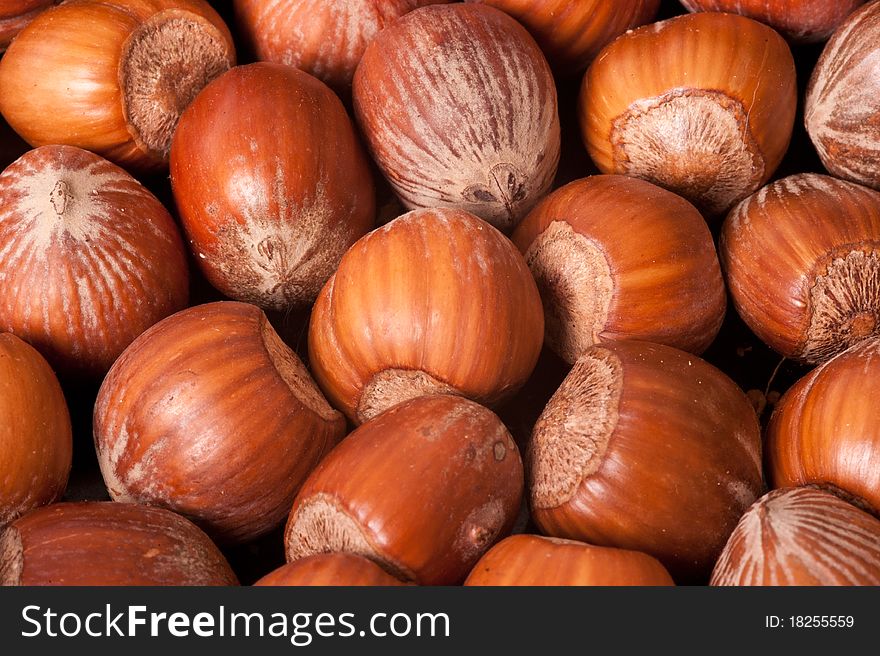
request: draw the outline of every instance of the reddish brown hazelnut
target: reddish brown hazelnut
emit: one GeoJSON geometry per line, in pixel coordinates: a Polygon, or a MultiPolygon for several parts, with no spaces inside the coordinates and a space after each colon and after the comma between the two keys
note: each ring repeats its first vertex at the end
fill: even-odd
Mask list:
{"type": "Polygon", "coordinates": [[[582,135],[590,155],[602,173],[616,173],[642,178],[682,195],[708,215],[720,215],[768,181],[788,149],[795,116],[797,97],[794,60],[787,44],[779,34],[761,23],[733,14],[701,13],[681,16],[630,31],[608,45],[589,67],[581,88],[579,113],[582,135]]]}
{"type": "Polygon", "coordinates": [[[52,370],[40,354],[24,342],[9,333],[0,333],[0,528],[35,507],[51,503],[64,492],[71,466],[72,441],[71,422],[62,390],[52,370]]]}
{"type": "Polygon", "coordinates": [[[419,7],[446,1],[444,0],[318,0],[234,0],[238,28],[259,59],[293,66],[311,74],[341,92],[349,90],[357,66],[367,46],[380,31],[402,15],[419,7]]]}
{"type": "Polygon", "coordinates": [[[4,0],[0,9],[0,55],[5,50],[16,35],[41,12],[53,4],[57,4],[58,0],[4,0]]]}
{"type": "Polygon", "coordinates": [[[162,169],[167,165],[172,136],[181,112],[208,82],[235,64],[235,53],[230,32],[214,9],[204,0],[69,0],[40,14],[21,31],[0,61],[0,111],[12,127],[31,145],[67,144],[93,151],[126,168],[142,171],[162,169]]]}
{"type": "Polygon", "coordinates": [[[489,405],[512,395],[529,378],[540,353],[544,329],[540,295],[526,264],[516,247],[493,227],[464,211],[441,209],[412,211],[362,238],[346,253],[336,273],[323,289],[313,309],[309,333],[309,355],[316,378],[332,403],[355,422],[363,422],[405,399],[432,393],[457,393],[489,405]]]}
{"type": "Polygon", "coordinates": [[[726,294],[712,236],[700,213],[683,198],[647,182],[630,177],[607,175],[577,180],[551,193],[532,210],[515,231],[512,239],[524,255],[538,285],[544,307],[546,344],[570,364],[592,345],[606,340],[635,339],[665,344],[698,354],[710,346],[721,326],[726,309],[726,294]]]}
{"type": "Polygon", "coordinates": [[[559,160],[560,136],[555,85],[549,66],[534,39],[510,16],[489,6],[469,4],[446,4],[424,7],[407,14],[381,32],[368,47],[355,74],[353,90],[354,105],[362,131],[378,165],[407,209],[446,207],[469,211],[502,230],[510,230],[551,187],[559,160]]]}
{"type": "Polygon", "coordinates": [[[345,431],[345,419],[328,405],[296,354],[283,343],[258,307],[236,302],[218,302],[191,308],[169,317],[140,336],[115,363],[101,386],[94,412],[94,435],[102,473],[112,499],[166,507],[192,519],[215,537],[226,542],[245,541],[272,529],[283,520],[304,478],[345,431]]]}
{"type": "Polygon", "coordinates": [[[171,181],[184,228],[203,273],[216,288],[231,298],[254,303],[265,309],[284,310],[311,304],[349,246],[372,227],[375,216],[373,183],[367,160],[340,100],[324,83],[291,67],[268,62],[234,68],[210,84],[183,114],[171,147],[171,181]]]}
{"type": "Polygon", "coordinates": [[[734,305],[741,317],[760,338],[783,355],[810,363],[821,362],[863,339],[880,332],[880,193],[858,185],[815,174],[798,174],[774,182],[744,201],[732,210],[723,226],[719,251],[734,305]]]}
{"type": "Polygon", "coordinates": [[[813,71],[806,95],[804,114],[806,128],[824,165],[833,175],[880,189],[880,77],[877,73],[877,61],[880,56],[880,2],[871,2],[848,18],[832,36],[813,71]]]}
{"type": "Polygon", "coordinates": [[[679,582],[704,581],[739,518],[762,491],[761,438],[756,414],[744,393],[726,375],[697,357],[666,346],[623,340],[591,348],[578,360],[547,406],[533,429],[528,458],[532,516],[543,534],[645,552],[661,561],[679,582]]]}
{"type": "Polygon", "coordinates": [[[56,504],[35,510],[20,518],[0,533],[0,585],[33,586],[223,586],[237,585],[237,580],[221,552],[199,528],[182,517],[163,509],[108,502],[81,502],[56,504]]]}
{"type": "Polygon", "coordinates": [[[713,572],[710,584],[720,586],[753,586],[880,585],[880,521],[830,493],[810,488],[791,488],[772,491],[760,499],[744,514],[730,538],[713,572]]]}
{"type": "Polygon", "coordinates": [[[793,41],[804,43],[818,42],[826,40],[844,20],[867,0],[680,0],[690,12],[711,11],[737,13],[769,25],[793,41]]]}
{"type": "Polygon", "coordinates": [[[99,378],[137,335],[159,320],[185,307],[188,299],[188,274],[184,245],[172,217],[154,195],[123,170],[95,154],[70,146],[43,146],[25,154],[0,174],[0,289],[0,329],[10,331],[32,344],[61,372],[99,378]]]}
{"type": "Polygon", "coordinates": [[[674,584],[668,572],[655,558],[639,552],[591,545],[575,541],[521,534],[508,537],[491,548],[477,563],[464,583],[467,586],[670,586],[674,584]]]}
{"type": "Polygon", "coordinates": [[[813,484],[834,489],[853,503],[880,515],[880,409],[875,402],[880,396],[880,337],[860,342],[814,370],[799,381],[784,394],[771,417],[766,436],[767,474],[773,487],[786,487],[813,484]]]}
{"type": "Polygon", "coordinates": [[[524,25],[535,38],[554,67],[562,73],[572,73],[583,70],[603,47],[627,30],[651,21],[656,14],[661,0],[578,0],[574,2],[570,0],[465,0],[469,2],[480,2],[497,8],[511,15],[524,25]]]}
{"type": "Polygon", "coordinates": [[[305,482],[292,507],[285,534],[286,553],[289,562],[323,552],[349,552],[368,557],[402,581],[428,585],[459,584],[484,551],[511,529],[520,506],[523,484],[522,464],[516,445],[500,420],[490,411],[471,401],[446,394],[410,400],[385,412],[353,432],[323,460],[305,482]]]}
{"type": "Polygon", "coordinates": [[[405,584],[389,574],[374,562],[362,556],[350,553],[322,553],[300,559],[282,566],[262,578],[253,585],[258,586],[400,586],[405,584]]]}

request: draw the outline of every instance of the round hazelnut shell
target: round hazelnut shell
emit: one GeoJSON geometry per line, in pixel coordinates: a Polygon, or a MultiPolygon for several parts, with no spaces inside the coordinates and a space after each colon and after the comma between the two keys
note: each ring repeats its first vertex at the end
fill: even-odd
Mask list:
{"type": "Polygon", "coordinates": [[[537,282],[545,311],[546,344],[571,364],[591,345],[609,340],[634,339],[664,344],[699,354],[711,344],[720,329],[726,309],[726,293],[712,236],[700,213],[685,199],[643,180],[615,175],[600,175],[571,182],[544,198],[517,228],[511,238],[524,255],[537,282]]]}
{"type": "Polygon", "coordinates": [[[71,422],[63,393],[54,373],[41,355],[26,343],[9,333],[0,333],[0,528],[33,508],[53,502],[64,492],[71,466],[72,450],[71,422]]]}
{"type": "Polygon", "coordinates": [[[293,505],[285,533],[286,554],[289,561],[324,552],[345,551],[369,557],[402,581],[426,585],[448,585],[460,583],[485,550],[510,531],[520,507],[524,475],[518,449],[501,421],[487,409],[459,396],[438,395],[413,399],[392,408],[358,428],[325,457],[304,484],[293,505]]]}
{"type": "Polygon", "coordinates": [[[760,430],[756,414],[744,393],[723,373],[697,357],[666,346],[632,341],[621,341],[593,347],[581,357],[548,404],[534,428],[528,454],[530,500],[533,519],[543,534],[650,553],[666,566],[678,583],[704,582],[739,517],[763,491],[760,430]]]}
{"type": "Polygon", "coordinates": [[[497,8],[511,15],[526,27],[538,43],[555,70],[564,75],[582,71],[603,47],[628,30],[649,22],[656,16],[661,0],[617,0],[610,2],[603,0],[579,0],[575,3],[568,0],[465,0],[469,2],[480,2],[497,8]]]}
{"type": "Polygon", "coordinates": [[[181,220],[195,258],[209,282],[228,297],[281,311],[310,304],[337,266],[344,252],[374,225],[375,215],[374,188],[368,161],[341,101],[327,86],[306,73],[285,65],[263,62],[234,68],[207,86],[181,117],[171,148],[171,181],[181,220]]]}
{"type": "Polygon", "coordinates": [[[489,224],[464,211],[440,208],[409,212],[359,240],[343,257],[339,267],[321,292],[312,311],[309,333],[309,358],[315,377],[331,403],[358,424],[396,403],[428,392],[455,392],[488,405],[511,396],[529,377],[539,357],[544,331],[543,314],[539,292],[524,260],[513,244],[489,224]]]}
{"type": "Polygon", "coordinates": [[[520,534],[506,538],[491,548],[477,563],[465,581],[465,586],[670,586],[674,584],[668,572],[655,558],[639,552],[591,545],[571,540],[520,534]]]}
{"type": "Polygon", "coordinates": [[[871,2],[851,15],[837,30],[829,41],[813,71],[806,94],[804,113],[805,126],[824,165],[832,175],[880,189],[880,81],[877,74],[877,60],[880,55],[880,3],[871,2]]]}
{"type": "Polygon", "coordinates": [[[71,146],[51,145],[29,151],[0,173],[0,269],[0,328],[14,333],[35,346],[59,372],[79,377],[100,378],[133,339],[153,324],[188,305],[189,277],[184,244],[174,220],[158,199],[130,174],[96,154],[71,146]]]}
{"type": "Polygon", "coordinates": [[[880,515],[880,412],[874,400],[880,395],[880,338],[873,338],[856,345],[817,368],[801,379],[785,393],[776,407],[767,428],[766,443],[767,473],[772,487],[787,487],[811,484],[833,488],[858,506],[880,515]]]}
{"type": "Polygon", "coordinates": [[[283,343],[258,307],[236,302],[218,302],[189,308],[164,320],[140,336],[115,363],[101,386],[94,412],[94,435],[102,473],[112,499],[166,507],[189,517],[217,539],[226,542],[243,542],[269,531],[283,520],[303,480],[326,452],[344,435],[345,419],[327,404],[297,356],[283,343]]]}
{"type": "Polygon", "coordinates": [[[505,13],[484,5],[454,3],[424,7],[410,12],[382,31],[367,48],[354,77],[353,100],[359,125],[375,161],[407,209],[445,207],[469,211],[502,230],[509,231],[551,187],[559,161],[560,133],[555,84],[550,68],[535,41],[521,25],[505,13]]]}
{"type": "Polygon", "coordinates": [[[374,562],[360,555],[338,552],[318,554],[306,557],[284,565],[263,577],[253,585],[257,586],[400,586],[405,584],[389,574],[374,562]]]}
{"type": "Polygon", "coordinates": [[[855,343],[880,331],[880,193],[859,185],[816,174],[796,174],[769,184],[733,209],[724,223],[719,244],[721,262],[735,307],[742,318],[762,340],[783,355],[810,363],[821,362],[855,343]]]}
{"type": "Polygon", "coordinates": [[[604,49],[588,69],[581,88],[579,106],[580,130],[589,154],[601,172],[629,175],[646,179],[687,198],[709,217],[718,216],[764,184],[772,175],[787,150],[794,122],[797,97],[794,60],[787,44],[777,32],[760,23],[735,14],[703,13],[679,16],[627,32],[604,49]]]}
{"type": "Polygon", "coordinates": [[[791,40],[798,43],[814,43],[826,40],[842,22],[867,0],[681,0],[681,4],[691,12],[706,11],[737,13],[769,25],[791,40]]]}
{"type": "Polygon", "coordinates": [[[108,502],[74,502],[56,504],[35,510],[20,518],[0,533],[0,585],[32,586],[237,586],[237,579],[223,555],[205,534],[191,522],[167,510],[136,505],[108,502]]]}
{"type": "Polygon", "coordinates": [[[775,489],[757,501],[741,518],[713,571],[711,584],[721,586],[815,586],[819,585],[880,586],[880,521],[828,492],[807,488],[775,489]]]}

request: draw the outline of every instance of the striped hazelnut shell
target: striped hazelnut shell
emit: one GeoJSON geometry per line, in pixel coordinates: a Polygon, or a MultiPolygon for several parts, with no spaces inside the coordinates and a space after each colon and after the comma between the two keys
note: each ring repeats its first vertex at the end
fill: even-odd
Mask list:
{"type": "Polygon", "coordinates": [[[381,32],[368,47],[355,74],[353,89],[354,108],[362,131],[376,162],[407,209],[442,207],[467,210],[503,230],[510,230],[551,186],[559,161],[560,133],[555,85],[550,68],[534,39],[510,16],[489,6],[469,4],[448,4],[423,7],[407,14],[381,32]]]}
{"type": "Polygon", "coordinates": [[[603,0],[581,0],[574,2],[567,0],[465,0],[469,2],[480,2],[497,8],[511,15],[524,25],[535,38],[555,69],[564,74],[582,71],[603,47],[627,30],[651,21],[658,11],[660,0],[617,0],[610,2],[603,0]]]}
{"type": "Polygon", "coordinates": [[[880,337],[859,343],[809,373],[785,393],[776,407],[767,429],[766,443],[767,475],[773,487],[787,487],[811,484],[833,488],[857,505],[875,513],[880,513],[880,411],[876,402],[880,395],[880,337]]]}
{"type": "Polygon", "coordinates": [[[400,586],[405,584],[385,571],[377,564],[365,557],[351,553],[336,552],[316,554],[286,564],[264,576],[253,585],[258,586],[400,586]]]}
{"type": "Polygon", "coordinates": [[[711,344],[721,327],[726,307],[726,293],[712,236],[700,213],[683,198],[645,181],[624,176],[600,175],[572,182],[545,197],[519,225],[512,238],[525,257],[541,293],[545,315],[545,343],[570,364],[593,344],[610,340],[633,339],[660,343],[699,354],[711,344]]]}
{"type": "Polygon", "coordinates": [[[643,178],[684,196],[709,216],[721,214],[765,183],[775,171],[789,145],[796,109],[795,64],[786,42],[773,29],[747,18],[733,14],[701,13],[676,17],[626,33],[603,50],[586,72],[581,90],[579,112],[582,136],[588,151],[600,171],[643,178]]]}
{"type": "Polygon", "coordinates": [[[71,466],[72,450],[71,422],[62,390],[53,372],[43,357],[30,346],[10,333],[0,333],[0,528],[33,508],[53,502],[64,492],[71,466]]]}
{"type": "Polygon", "coordinates": [[[724,223],[719,244],[721,262],[735,307],[742,318],[761,339],[784,356],[810,363],[821,362],[857,342],[880,332],[880,193],[859,185],[816,174],[798,174],[774,182],[750,197],[733,209],[724,223]]]}
{"type": "Polygon", "coordinates": [[[399,402],[425,393],[457,393],[485,404],[493,404],[513,394],[529,377],[539,357],[544,330],[540,295],[526,263],[514,245],[492,226],[465,211],[440,208],[409,212],[362,238],[345,254],[338,269],[321,292],[312,311],[309,333],[309,357],[315,376],[331,403],[358,424],[399,402]]]}
{"type": "Polygon", "coordinates": [[[508,537],[494,546],[477,562],[463,585],[470,586],[670,586],[674,584],[668,572],[655,558],[639,552],[591,545],[571,540],[521,534],[508,537]]]}
{"type": "Polygon", "coordinates": [[[867,0],[680,0],[690,12],[708,11],[736,13],[769,25],[791,40],[798,43],[811,43],[825,41],[842,22],[867,0]]]}
{"type": "Polygon", "coordinates": [[[149,326],[188,305],[189,277],[184,244],[174,220],[158,199],[130,174],[99,156],[72,146],[50,145],[29,151],[0,173],[0,289],[0,329],[12,332],[33,345],[62,373],[95,378],[102,376],[125,348],[149,326]]]}
{"type": "Polygon", "coordinates": [[[504,424],[491,411],[466,399],[447,394],[409,400],[387,411],[355,430],[320,463],[305,483],[292,506],[284,537],[288,562],[323,552],[350,552],[370,558],[400,580],[425,585],[448,585],[460,583],[485,550],[510,531],[522,503],[523,473],[519,452],[504,424]]]}
{"type": "Polygon", "coordinates": [[[880,78],[877,74],[877,61],[880,56],[880,2],[872,2],[853,14],[842,24],[829,41],[812,73],[805,100],[804,117],[806,128],[824,165],[832,175],[880,189],[880,78]]]}
{"type": "Polygon", "coordinates": [[[775,489],[760,499],[744,514],[730,538],[712,574],[711,586],[777,586],[880,585],[880,521],[828,492],[807,488],[775,489]]]}
{"type": "Polygon", "coordinates": [[[345,419],[328,405],[299,358],[283,343],[258,307],[236,302],[217,302],[190,308],[169,317],[140,336],[115,363],[101,386],[94,410],[94,433],[99,462],[109,493],[114,500],[162,506],[188,516],[219,541],[240,543],[269,531],[283,520],[302,482],[319,460],[344,435],[345,419]]]}
{"type": "Polygon", "coordinates": [[[739,518],[762,491],[760,428],[755,413],[744,393],[726,375],[699,358],[670,347],[643,342],[623,341],[590,348],[577,362],[543,411],[532,432],[528,455],[529,483],[532,517],[543,534],[649,553],[665,565],[678,582],[704,581],[739,518]]]}
{"type": "Polygon", "coordinates": [[[404,14],[419,7],[439,3],[445,0],[306,0],[234,0],[238,29],[259,60],[279,63],[296,67],[316,77],[340,92],[349,92],[356,68],[367,46],[380,31],[404,14]]]}
{"type": "Polygon", "coordinates": [[[311,304],[349,246],[373,226],[375,211],[373,181],[366,155],[340,99],[325,85],[306,73],[285,65],[263,62],[234,68],[208,85],[182,115],[171,146],[171,182],[181,221],[200,268],[211,284],[229,298],[256,304],[262,308],[283,311],[311,304]]]}
{"type": "Polygon", "coordinates": [[[235,64],[235,53],[231,34],[217,12],[204,0],[69,0],[38,15],[17,37],[0,61],[0,112],[20,136],[33,146],[67,144],[90,150],[130,170],[144,172],[166,168],[173,133],[181,112],[209,81],[235,64]]]}
{"type": "Polygon", "coordinates": [[[75,502],[55,504],[35,510],[20,518],[0,533],[0,585],[27,586],[230,586],[238,583],[224,556],[200,529],[185,518],[163,509],[112,502],[75,502]]]}

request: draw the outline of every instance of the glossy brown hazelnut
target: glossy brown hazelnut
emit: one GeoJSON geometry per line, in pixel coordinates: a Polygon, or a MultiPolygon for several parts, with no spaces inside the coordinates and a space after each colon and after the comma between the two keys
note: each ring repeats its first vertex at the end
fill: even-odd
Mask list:
{"type": "Polygon", "coordinates": [[[26,343],[9,333],[0,333],[0,528],[33,508],[53,502],[64,492],[71,466],[72,448],[71,422],[62,389],[49,365],[39,353],[26,343]]]}
{"type": "Polygon", "coordinates": [[[191,522],[167,510],[136,505],[107,502],[78,502],[56,504],[35,510],[17,520],[0,533],[0,586],[237,586],[237,580],[223,555],[205,534],[191,522]]]}
{"type": "Polygon", "coordinates": [[[166,167],[172,136],[181,112],[209,81],[235,64],[235,53],[230,33],[220,17],[205,0],[71,0],[38,15],[18,36],[0,61],[0,111],[12,127],[31,145],[67,144],[91,150],[130,170],[147,171],[166,167]]]}
{"type": "Polygon", "coordinates": [[[821,362],[855,343],[880,331],[880,193],[858,185],[815,174],[797,174],[772,183],[741,203],[731,211],[723,226],[719,248],[721,260],[735,307],[742,318],[762,340],[785,356],[811,363],[821,362]]]}
{"type": "Polygon", "coordinates": [[[286,564],[263,577],[253,585],[258,586],[400,586],[405,584],[385,571],[377,564],[365,557],[350,553],[323,553],[306,557],[286,564]]]}
{"type": "Polygon", "coordinates": [[[258,307],[236,302],[219,302],[189,308],[162,321],[136,339],[111,368],[99,391],[94,413],[94,435],[101,470],[112,499],[166,507],[192,519],[214,537],[225,542],[246,541],[270,530],[283,520],[304,478],[345,431],[344,418],[327,404],[299,358],[283,343],[258,307]]]}
{"type": "Polygon", "coordinates": [[[579,114],[582,135],[590,156],[603,173],[624,174],[649,180],[687,198],[709,216],[721,214],[767,182],[779,164],[788,147],[794,121],[797,97],[794,62],[786,41],[771,28],[747,18],[733,14],[703,13],[681,16],[630,31],[607,46],[588,69],[581,88],[579,114]]]}
{"type": "Polygon", "coordinates": [[[374,225],[375,207],[373,184],[368,162],[341,101],[327,86],[306,73],[281,64],[259,63],[232,69],[206,87],[182,116],[171,147],[171,179],[175,198],[189,242],[205,277],[226,296],[280,312],[312,303],[346,249],[374,225]]]}
{"type": "Polygon", "coordinates": [[[812,73],[805,100],[804,115],[806,128],[824,165],[833,175],[880,189],[880,77],[877,73],[877,61],[880,56],[880,3],[872,2],[853,14],[842,24],[829,41],[812,73]]]}
{"type": "Polygon", "coordinates": [[[718,586],[755,586],[880,585],[880,521],[828,492],[807,488],[775,489],[760,499],[744,514],[730,538],[713,572],[710,584],[718,586]]]}
{"type": "Polygon", "coordinates": [[[772,27],[794,42],[805,43],[821,42],[827,39],[842,22],[866,0],[681,0],[682,4],[691,12],[710,11],[736,13],[764,23],[772,27]]]}
{"type": "Polygon", "coordinates": [[[510,530],[519,510],[523,486],[523,470],[518,450],[505,426],[491,411],[466,399],[446,394],[414,399],[390,409],[354,431],[323,460],[305,482],[292,507],[284,538],[288,562],[323,552],[348,552],[365,556],[402,581],[426,585],[446,585],[460,583],[485,550],[510,530]]]}
{"type": "Polygon", "coordinates": [[[59,0],[5,0],[0,7],[0,55],[5,50],[16,35],[41,12],[59,0]]]}
{"type": "Polygon", "coordinates": [[[72,146],[43,146],[25,154],[0,174],[0,289],[0,328],[14,333],[36,347],[58,370],[68,375],[101,377],[133,339],[155,322],[187,306],[189,287],[185,249],[177,225],[160,201],[128,173],[99,156],[72,146]]]}
{"type": "Polygon", "coordinates": [[[316,77],[340,92],[348,92],[357,66],[367,46],[380,31],[404,14],[419,7],[439,3],[444,0],[307,0],[234,0],[238,28],[258,59],[294,66],[316,77]]]}
{"type": "Polygon", "coordinates": [[[547,535],[645,552],[661,561],[679,582],[704,581],[740,516],[762,492],[761,435],[755,412],[744,393],[727,376],[699,358],[666,346],[623,340],[590,348],[577,362],[550,401],[533,429],[528,458],[532,517],[541,531],[547,535]]]}
{"type": "Polygon", "coordinates": [[[521,534],[506,538],[491,548],[477,563],[465,581],[465,586],[670,586],[674,584],[668,572],[655,558],[639,552],[591,545],[571,540],[521,534]]]}
{"type": "Polygon", "coordinates": [[[560,134],[555,84],[549,66],[534,39],[510,16],[489,6],[469,4],[446,4],[420,8],[407,14],[381,32],[367,48],[354,77],[353,98],[359,124],[376,162],[405,206],[410,209],[442,207],[467,210],[503,230],[510,230],[551,187],[559,160],[560,134]]]}
{"type": "Polygon", "coordinates": [[[850,348],[811,372],[786,392],[776,406],[767,429],[766,448],[768,478],[774,488],[813,484],[837,490],[850,501],[876,514],[880,513],[880,410],[876,402],[880,393],[880,338],[873,338],[850,348]]]}
{"type": "Polygon", "coordinates": [[[497,8],[511,15],[526,27],[535,38],[554,68],[564,74],[582,71],[603,47],[628,30],[651,21],[658,11],[660,0],[579,0],[575,2],[568,0],[465,0],[469,2],[480,2],[497,8]]]}
{"type": "Polygon", "coordinates": [[[490,405],[510,396],[529,378],[540,353],[544,329],[540,295],[526,264],[516,247],[493,227],[465,211],[442,209],[412,211],[362,238],[345,254],[339,267],[320,294],[312,312],[309,333],[309,359],[317,380],[332,404],[358,424],[407,399],[430,393],[456,393],[490,405]]]}
{"type": "Polygon", "coordinates": [[[726,294],[712,236],[700,213],[685,199],[645,181],[624,176],[600,175],[572,182],[548,195],[529,213],[513,234],[513,241],[523,253],[541,292],[545,316],[545,342],[570,364],[594,344],[610,340],[635,339],[665,344],[699,354],[711,344],[721,327],[726,307],[726,294]]]}

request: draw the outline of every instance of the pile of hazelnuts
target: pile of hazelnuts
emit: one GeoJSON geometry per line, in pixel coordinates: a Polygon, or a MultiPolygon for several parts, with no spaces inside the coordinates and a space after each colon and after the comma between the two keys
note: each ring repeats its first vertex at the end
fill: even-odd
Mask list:
{"type": "Polygon", "coordinates": [[[0,286],[0,584],[325,585],[880,585],[880,23],[880,0],[614,0],[240,0],[212,5],[204,0],[17,0],[0,10],[0,286]],[[753,348],[766,366],[797,373],[785,394],[742,384],[753,348]],[[97,496],[70,483],[91,469],[101,477],[97,496]]]}

